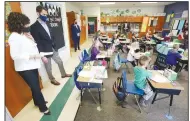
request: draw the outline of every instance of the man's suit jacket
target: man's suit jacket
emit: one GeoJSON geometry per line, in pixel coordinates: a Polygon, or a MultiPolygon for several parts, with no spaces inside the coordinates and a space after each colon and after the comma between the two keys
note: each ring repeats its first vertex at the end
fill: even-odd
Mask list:
{"type": "Polygon", "coordinates": [[[57,51],[55,46],[56,46],[54,41],[54,37],[51,30],[49,26],[49,24],[47,24],[48,28],[49,28],[50,36],[48,34],[41,24],[40,24],[38,20],[33,24],[31,26],[31,34],[36,42],[37,44],[38,50],[41,52],[53,52],[53,48],[52,50],[53,47],[55,51],[57,51]],[[51,39],[50,37],[51,35],[51,39]]]}
{"type": "Polygon", "coordinates": [[[80,41],[80,36],[76,35],[81,32],[79,25],[77,25],[77,28],[75,24],[72,24],[71,27],[72,35],[72,39],[73,41],[77,41],[79,39],[80,41]]]}

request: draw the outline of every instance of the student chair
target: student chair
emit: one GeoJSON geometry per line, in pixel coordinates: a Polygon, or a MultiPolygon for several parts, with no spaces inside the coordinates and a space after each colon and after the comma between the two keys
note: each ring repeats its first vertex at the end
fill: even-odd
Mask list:
{"type": "Polygon", "coordinates": [[[86,64],[90,65],[91,58],[89,53],[88,55],[88,53],[86,49],[84,49],[81,53],[81,55],[79,57],[81,63],[85,65],[88,65],[86,64]]]}
{"type": "Polygon", "coordinates": [[[154,65],[153,69],[156,70],[163,70],[167,68],[168,67],[166,63],[166,55],[163,54],[158,52],[156,60],[154,64],[154,65]]]}
{"type": "MultiPolygon", "coordinates": [[[[89,90],[88,91],[92,97],[96,104],[98,104],[96,100],[92,94],[90,90],[92,88],[97,88],[99,93],[99,102],[101,106],[101,96],[100,92],[102,87],[102,84],[94,83],[79,82],[77,80],[79,72],[84,68],[81,66],[77,66],[79,67],[76,67],[73,75],[74,81],[77,88],[81,91],[80,96],[80,100],[81,100],[80,104],[81,106],[83,94],[85,89],[89,90]]],[[[100,105],[98,108],[100,109],[100,105]]]]}
{"type": "Polygon", "coordinates": [[[124,69],[122,72],[121,81],[122,79],[122,92],[123,92],[128,95],[130,94],[134,95],[135,98],[140,111],[140,113],[141,111],[142,113],[141,108],[139,104],[139,102],[137,98],[137,94],[139,96],[143,96],[144,92],[144,91],[140,89],[135,86],[133,81],[127,81],[126,72],[124,69]]]}

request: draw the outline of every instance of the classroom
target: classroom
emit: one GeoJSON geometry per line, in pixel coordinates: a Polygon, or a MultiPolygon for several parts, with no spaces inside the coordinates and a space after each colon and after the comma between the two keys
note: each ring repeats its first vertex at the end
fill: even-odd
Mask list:
{"type": "Polygon", "coordinates": [[[188,26],[189,10],[189,1],[118,1],[59,1],[5,1],[5,60],[5,120],[8,121],[171,121],[188,121],[189,117],[189,107],[188,103],[189,91],[189,67],[188,63],[189,35],[188,26]]]}

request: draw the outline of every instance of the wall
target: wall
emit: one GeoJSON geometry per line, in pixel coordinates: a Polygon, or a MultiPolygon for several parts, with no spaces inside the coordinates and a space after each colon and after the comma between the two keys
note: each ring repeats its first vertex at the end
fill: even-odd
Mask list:
{"type": "Polygon", "coordinates": [[[127,8],[129,7],[125,8],[102,8],[101,7],[100,12],[112,14],[116,14],[117,13],[117,9],[120,11],[124,11],[124,15],[132,15],[136,14],[143,15],[148,14],[146,15],[151,16],[157,13],[163,13],[164,11],[164,6],[156,6],[154,7],[135,7],[127,8]],[[140,10],[139,12],[136,10],[140,10]],[[128,10],[127,12],[125,11],[128,10]],[[134,12],[136,13],[133,13],[134,12]]]}
{"type": "MultiPolygon", "coordinates": [[[[66,13],[66,7],[65,2],[52,2],[54,3],[62,6],[61,8],[62,20],[63,28],[65,43],[65,47],[64,47],[60,49],[59,50],[59,54],[64,64],[65,63],[66,63],[70,57],[70,48],[68,32],[66,13]]],[[[37,17],[36,10],[37,2],[21,2],[21,7],[22,13],[23,13],[29,17],[31,21],[31,25],[32,24],[36,21],[37,17]]],[[[44,83],[44,81],[48,81],[49,80],[46,72],[45,69],[44,65],[42,63],[42,67],[39,70],[40,75],[43,81],[44,83]]],[[[55,63],[53,60],[52,63],[53,67],[55,64],[55,63]]]]}
{"type": "MultiPolygon", "coordinates": [[[[169,13],[170,15],[173,11],[174,13],[174,18],[181,18],[182,14],[182,13],[184,10],[188,10],[190,8],[188,7],[189,3],[187,2],[178,2],[168,5],[166,5],[164,11],[166,13],[166,17],[169,13]]],[[[169,24],[167,23],[164,24],[164,29],[168,29],[169,28],[169,24]]]]}
{"type": "MultiPolygon", "coordinates": [[[[82,8],[84,15],[86,15],[88,17],[97,17],[98,21],[97,26],[97,30],[100,30],[100,7],[85,7],[83,8],[82,8]]],[[[86,20],[87,20],[87,19],[86,18],[86,20]]],[[[88,21],[87,22],[88,24],[88,21]]],[[[87,29],[88,31],[88,28],[87,29]]]]}
{"type": "Polygon", "coordinates": [[[65,2],[66,8],[66,12],[69,12],[73,11],[79,13],[80,13],[81,7],[80,6],[76,6],[74,3],[70,2],[65,2]]]}

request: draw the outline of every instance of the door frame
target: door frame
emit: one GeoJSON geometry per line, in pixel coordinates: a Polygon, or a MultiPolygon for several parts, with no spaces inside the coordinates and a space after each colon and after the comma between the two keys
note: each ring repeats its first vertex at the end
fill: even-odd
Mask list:
{"type": "MultiPolygon", "coordinates": [[[[87,17],[86,21],[87,20],[86,28],[87,32],[86,30],[87,39],[88,37],[88,17],[96,17],[97,19],[97,27],[96,25],[97,29],[98,32],[98,16],[94,15],[88,15],[85,17],[87,17]]],[[[99,19],[99,21],[100,21],[100,20],[99,19]]]]}

